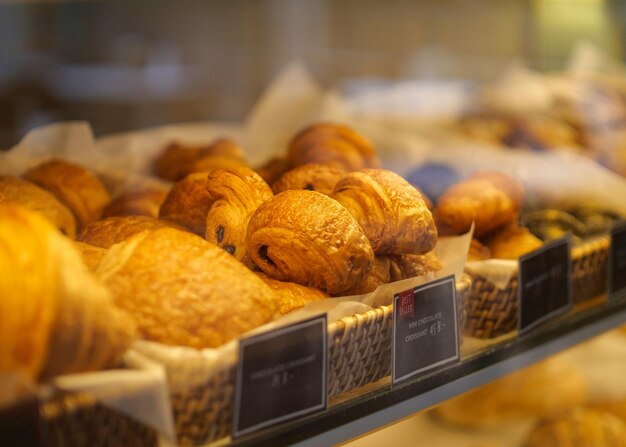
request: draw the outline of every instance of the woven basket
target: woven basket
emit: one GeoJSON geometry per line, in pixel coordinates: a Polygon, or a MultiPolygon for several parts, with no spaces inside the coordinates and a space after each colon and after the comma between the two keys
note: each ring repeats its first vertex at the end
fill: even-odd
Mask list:
{"type": "MultiPolygon", "coordinates": [[[[494,338],[517,329],[518,311],[518,274],[517,269],[512,275],[505,288],[500,289],[484,277],[468,271],[472,277],[471,292],[466,304],[467,320],[464,333],[477,338],[494,338]]],[[[602,237],[587,242],[572,249],[572,287],[574,303],[581,303],[602,294],[606,288],[608,250],[610,241],[609,237],[602,237]]]]}
{"type": "MultiPolygon", "coordinates": [[[[379,380],[391,373],[391,349],[393,306],[382,306],[363,313],[344,318],[329,325],[329,364],[328,387],[329,398],[379,380]]],[[[234,381],[235,371],[234,366],[218,372],[207,382],[200,386],[187,388],[170,396],[174,414],[175,426],[180,445],[197,445],[217,440],[230,435],[233,412],[234,381]]],[[[459,327],[463,328],[465,321],[465,303],[470,291],[471,278],[464,274],[462,280],[456,284],[459,327]]]]}

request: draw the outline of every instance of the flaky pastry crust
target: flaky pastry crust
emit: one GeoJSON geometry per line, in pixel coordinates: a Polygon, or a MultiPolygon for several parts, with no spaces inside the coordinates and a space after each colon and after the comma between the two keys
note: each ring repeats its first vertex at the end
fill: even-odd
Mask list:
{"type": "Polygon", "coordinates": [[[90,224],[85,227],[77,239],[79,241],[98,247],[108,249],[114,244],[121,242],[142,231],[171,227],[173,226],[171,223],[146,216],[114,216],[90,224]]]}
{"type": "Polygon", "coordinates": [[[329,295],[322,290],[297,284],[290,282],[279,281],[262,272],[255,272],[274,292],[276,296],[278,307],[277,317],[281,316],[298,309],[304,307],[307,303],[329,298],[329,295]]]}
{"type": "Polygon", "coordinates": [[[159,210],[167,195],[168,191],[164,189],[144,189],[125,192],[115,197],[103,211],[103,218],[115,216],[120,216],[141,215],[156,218],[158,218],[159,210]]]}
{"type": "Polygon", "coordinates": [[[264,203],[255,211],[250,220],[247,232],[247,248],[255,264],[269,275],[275,278],[325,290],[331,294],[337,294],[349,289],[362,280],[372,267],[374,256],[369,242],[358,224],[346,209],[334,200],[318,192],[302,190],[289,190],[281,193],[264,203]]]}
{"type": "Polygon", "coordinates": [[[191,173],[183,179],[174,184],[163,202],[159,211],[159,218],[178,224],[201,236],[205,236],[206,226],[206,216],[213,201],[206,188],[208,173],[191,173]]]}
{"type": "Polygon", "coordinates": [[[276,194],[286,190],[295,190],[300,189],[317,191],[326,195],[331,195],[337,182],[344,176],[346,172],[340,165],[335,165],[311,163],[297,167],[286,172],[281,176],[279,180],[272,185],[272,191],[276,194]]]}

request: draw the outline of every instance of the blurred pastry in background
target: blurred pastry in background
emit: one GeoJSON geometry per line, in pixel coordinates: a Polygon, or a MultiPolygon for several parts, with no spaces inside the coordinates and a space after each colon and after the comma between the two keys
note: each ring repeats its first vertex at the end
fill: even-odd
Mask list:
{"type": "Polygon", "coordinates": [[[445,235],[459,235],[468,232],[474,222],[474,236],[480,238],[492,231],[507,225],[516,221],[520,209],[523,203],[524,193],[523,187],[519,181],[504,173],[489,171],[475,173],[467,179],[451,186],[439,199],[435,209],[435,213],[438,229],[445,235]]]}
{"type": "Polygon", "coordinates": [[[66,206],[73,212],[77,222],[77,230],[91,222],[100,219],[103,211],[110,201],[110,195],[98,177],[91,171],[79,165],[63,160],[54,159],[38,165],[24,173],[23,177],[28,180],[51,192],[66,206]]]}
{"type": "Polygon", "coordinates": [[[272,277],[284,281],[288,281],[324,290],[333,295],[346,291],[363,280],[373,266],[374,254],[369,241],[358,223],[348,211],[336,201],[318,192],[303,190],[287,190],[275,196],[258,207],[251,217],[247,230],[247,248],[255,264],[263,271],[272,277]]]}
{"type": "Polygon", "coordinates": [[[473,238],[471,241],[469,248],[467,261],[469,262],[482,261],[487,260],[491,258],[491,253],[488,247],[484,245],[477,239],[473,238]]]}
{"type": "Polygon", "coordinates": [[[621,447],[626,446],[626,426],[620,419],[609,413],[601,411],[583,408],[578,408],[552,417],[540,422],[530,433],[524,445],[526,447],[576,447],[580,446],[607,447],[621,447]]]}
{"type": "Polygon", "coordinates": [[[73,244],[81,256],[82,260],[89,271],[94,272],[102,259],[107,252],[108,249],[88,244],[88,243],[77,241],[73,241],[73,244]]]}
{"type": "Polygon", "coordinates": [[[336,184],[343,176],[346,172],[340,165],[332,164],[327,164],[311,163],[296,167],[284,173],[276,182],[272,184],[272,191],[276,194],[286,190],[302,189],[316,191],[330,196],[332,193],[336,184]]]}
{"type": "Polygon", "coordinates": [[[206,188],[208,177],[208,173],[192,173],[174,184],[161,205],[158,218],[173,222],[186,228],[194,233],[204,237],[206,230],[206,216],[213,201],[206,188]]]}
{"type": "Polygon", "coordinates": [[[290,169],[289,163],[286,156],[276,156],[267,161],[266,163],[255,169],[255,170],[268,185],[272,185],[286,172],[290,169]]]}
{"type": "Polygon", "coordinates": [[[233,140],[226,138],[219,138],[207,145],[190,145],[177,142],[170,143],[155,160],[153,164],[153,173],[163,179],[171,181],[178,181],[190,174],[196,172],[207,172],[212,169],[219,168],[229,168],[246,166],[245,158],[241,149],[233,140]]]}
{"type": "Polygon", "coordinates": [[[291,167],[295,167],[310,163],[330,164],[335,163],[341,166],[348,171],[353,171],[364,168],[376,168],[380,166],[380,162],[372,144],[367,138],[345,125],[330,123],[318,123],[310,126],[300,131],[290,142],[288,148],[288,160],[291,167]]]}
{"type": "Polygon", "coordinates": [[[124,192],[116,197],[107,205],[103,212],[102,218],[118,216],[141,215],[156,218],[158,218],[159,210],[168,193],[167,189],[143,189],[124,192]]]}
{"type": "Polygon", "coordinates": [[[510,374],[466,393],[444,402],[435,408],[435,415],[447,423],[457,426],[473,428],[486,427],[495,427],[506,422],[520,421],[530,418],[550,416],[582,404],[587,396],[587,385],[583,374],[571,363],[560,357],[554,357],[510,374]]]}
{"type": "Polygon", "coordinates": [[[505,259],[516,260],[521,256],[534,250],[542,246],[543,242],[535,236],[529,232],[528,228],[520,227],[515,223],[491,233],[485,240],[485,244],[488,248],[493,258],[500,259],[505,259]]]}
{"type": "Polygon", "coordinates": [[[153,230],[161,228],[175,227],[180,228],[166,221],[160,220],[146,216],[114,216],[91,223],[85,227],[77,238],[77,241],[83,242],[101,248],[108,249],[114,244],[121,242],[142,231],[153,230]]]}
{"type": "Polygon", "coordinates": [[[419,191],[400,176],[390,171],[381,169],[364,169],[345,175],[336,185],[332,197],[347,209],[355,218],[367,236],[376,254],[423,254],[432,250],[437,242],[437,230],[432,215],[419,191]]]}
{"type": "Polygon", "coordinates": [[[8,177],[0,177],[0,203],[12,203],[38,212],[45,217],[53,224],[64,234],[73,239],[76,235],[76,221],[72,212],[56,198],[53,194],[29,181],[14,177],[6,176],[8,177]]]}
{"type": "Polygon", "coordinates": [[[526,212],[520,216],[520,224],[528,228],[530,232],[544,242],[560,238],[571,232],[573,244],[580,243],[586,235],[586,227],[582,222],[570,214],[564,211],[553,209],[545,209],[526,212]]]}
{"type": "Polygon", "coordinates": [[[211,203],[206,216],[205,239],[221,247],[247,266],[253,268],[254,264],[246,249],[246,232],[251,215],[261,204],[273,197],[271,189],[256,172],[248,168],[235,168],[233,169],[215,169],[208,174],[206,187],[211,203]]]}

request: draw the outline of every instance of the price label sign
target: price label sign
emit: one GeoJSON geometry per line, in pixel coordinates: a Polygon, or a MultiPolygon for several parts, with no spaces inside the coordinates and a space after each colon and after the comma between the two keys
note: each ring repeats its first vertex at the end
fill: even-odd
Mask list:
{"type": "Polygon", "coordinates": [[[608,291],[610,299],[618,298],[626,296],[626,221],[622,221],[612,227],[611,234],[611,242],[609,251],[608,266],[608,271],[609,275],[608,282],[608,291]]]}
{"type": "Polygon", "coordinates": [[[242,339],[239,345],[239,358],[236,375],[235,402],[232,432],[233,437],[239,437],[269,426],[318,411],[325,410],[327,405],[327,317],[326,314],[260,334],[242,339]]]}
{"type": "Polygon", "coordinates": [[[568,236],[545,244],[540,248],[521,257],[519,261],[518,284],[518,298],[520,304],[518,310],[518,330],[526,331],[572,308],[572,286],[571,275],[572,271],[570,243],[570,238],[568,236]]]}
{"type": "Polygon", "coordinates": [[[413,377],[445,366],[460,360],[456,300],[456,292],[454,276],[449,276],[402,292],[394,296],[392,363],[392,381],[393,385],[413,377]]]}

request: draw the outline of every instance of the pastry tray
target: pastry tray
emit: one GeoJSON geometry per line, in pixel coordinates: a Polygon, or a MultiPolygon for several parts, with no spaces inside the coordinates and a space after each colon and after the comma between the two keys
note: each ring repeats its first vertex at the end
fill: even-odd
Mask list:
{"type": "MultiPolygon", "coordinates": [[[[518,273],[517,268],[511,275],[506,287],[500,288],[483,276],[467,270],[465,272],[472,276],[471,289],[466,304],[467,319],[464,334],[478,338],[494,338],[517,329],[518,311],[518,273]]],[[[572,282],[573,300],[575,304],[584,302],[604,293],[606,289],[608,253],[611,238],[607,235],[586,242],[572,248],[572,282]]]]}
{"type": "MultiPolygon", "coordinates": [[[[365,385],[375,382],[391,374],[391,347],[393,312],[393,305],[376,307],[365,312],[340,319],[328,325],[329,352],[328,395],[332,398],[365,385]]],[[[189,387],[170,395],[178,441],[182,445],[200,445],[230,436],[233,408],[235,366],[232,365],[213,374],[209,380],[198,386],[189,387]]],[[[471,289],[471,277],[464,275],[456,285],[457,308],[460,328],[465,323],[465,302],[471,289]]]]}

